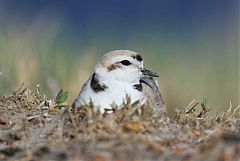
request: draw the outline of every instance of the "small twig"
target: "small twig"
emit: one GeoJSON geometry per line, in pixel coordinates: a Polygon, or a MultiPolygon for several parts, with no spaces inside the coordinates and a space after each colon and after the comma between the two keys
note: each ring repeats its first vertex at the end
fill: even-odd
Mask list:
{"type": "Polygon", "coordinates": [[[231,115],[234,117],[237,111],[240,107],[240,105],[238,105],[234,110],[233,114],[231,115]]]}
{"type": "Polygon", "coordinates": [[[24,83],[23,83],[13,91],[13,95],[14,95],[21,91],[24,86],[24,83]]]}
{"type": "Polygon", "coordinates": [[[231,114],[232,109],[232,105],[231,100],[229,106],[229,107],[227,111],[228,114],[231,114]]]}
{"type": "Polygon", "coordinates": [[[192,110],[200,103],[198,102],[196,103],[194,103],[196,104],[192,106],[189,110],[184,113],[187,114],[191,112],[192,112],[192,110]]]}
{"type": "Polygon", "coordinates": [[[37,109],[39,109],[45,104],[46,100],[42,101],[37,107],[37,109]]]}
{"type": "Polygon", "coordinates": [[[27,117],[28,122],[29,121],[36,118],[40,117],[40,115],[35,115],[27,117]]]}
{"type": "Polygon", "coordinates": [[[209,108],[208,110],[204,103],[201,103],[202,110],[198,116],[196,117],[201,118],[205,118],[208,114],[208,113],[210,110],[209,108]],[[203,116],[204,117],[202,117],[202,116],[203,116]]]}
{"type": "Polygon", "coordinates": [[[113,112],[114,112],[114,109],[106,108],[104,108],[104,113],[113,112]]]}
{"type": "Polygon", "coordinates": [[[58,104],[52,107],[54,108],[58,107],[59,108],[64,107],[68,107],[69,105],[58,104]]]}
{"type": "Polygon", "coordinates": [[[193,99],[189,104],[187,107],[184,108],[187,109],[195,102],[195,99],[193,99]]]}

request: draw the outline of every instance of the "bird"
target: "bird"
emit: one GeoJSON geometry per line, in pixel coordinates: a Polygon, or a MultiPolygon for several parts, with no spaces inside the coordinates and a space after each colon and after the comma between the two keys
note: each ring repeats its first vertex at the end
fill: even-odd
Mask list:
{"type": "Polygon", "coordinates": [[[128,96],[131,102],[132,103],[139,101],[141,105],[142,105],[148,102],[154,108],[159,108],[164,107],[165,109],[165,104],[161,95],[160,90],[158,83],[154,78],[160,75],[147,69],[143,65],[143,57],[136,52],[128,50],[115,50],[104,54],[99,61],[95,66],[94,73],[90,77],[83,85],[78,96],[74,101],[72,105],[72,109],[77,109],[87,105],[92,105],[99,108],[100,112],[102,113],[113,110],[113,105],[117,106],[118,108],[122,108],[128,96]]]}

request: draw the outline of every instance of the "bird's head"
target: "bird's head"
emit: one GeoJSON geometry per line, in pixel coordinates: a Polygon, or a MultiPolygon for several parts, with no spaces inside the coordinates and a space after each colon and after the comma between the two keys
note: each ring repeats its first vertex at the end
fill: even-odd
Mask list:
{"type": "Polygon", "coordinates": [[[115,50],[104,54],[98,63],[95,67],[95,73],[102,77],[106,78],[107,79],[114,79],[120,81],[131,83],[135,83],[139,82],[140,78],[144,76],[156,77],[159,75],[158,74],[145,69],[143,66],[143,60],[142,56],[135,52],[127,50],[115,50]]]}

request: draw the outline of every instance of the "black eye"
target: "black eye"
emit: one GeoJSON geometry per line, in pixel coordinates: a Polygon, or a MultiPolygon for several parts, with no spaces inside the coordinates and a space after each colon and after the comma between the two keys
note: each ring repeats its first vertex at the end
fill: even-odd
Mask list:
{"type": "Polygon", "coordinates": [[[132,63],[130,61],[126,60],[122,60],[121,63],[122,64],[126,66],[130,65],[132,63]]]}

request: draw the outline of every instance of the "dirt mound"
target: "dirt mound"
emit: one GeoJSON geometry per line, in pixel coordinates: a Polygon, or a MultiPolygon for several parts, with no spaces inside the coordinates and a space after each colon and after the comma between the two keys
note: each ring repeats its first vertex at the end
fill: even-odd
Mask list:
{"type": "Polygon", "coordinates": [[[73,112],[68,106],[60,107],[51,99],[45,98],[39,93],[39,89],[32,90],[21,87],[8,96],[2,96],[0,99],[0,160],[50,160],[64,161],[67,160],[91,160],[98,161],[113,160],[117,161],[132,160],[201,160],[209,161],[220,160],[232,161],[240,159],[240,115],[237,110],[231,109],[217,116],[211,117],[206,115],[203,109],[200,115],[194,112],[195,106],[190,107],[188,111],[183,110],[177,111],[173,118],[168,118],[163,110],[152,110],[148,107],[143,108],[137,104],[131,106],[127,103],[124,109],[117,110],[113,113],[102,116],[94,112],[93,107],[85,107],[73,112]]]}

